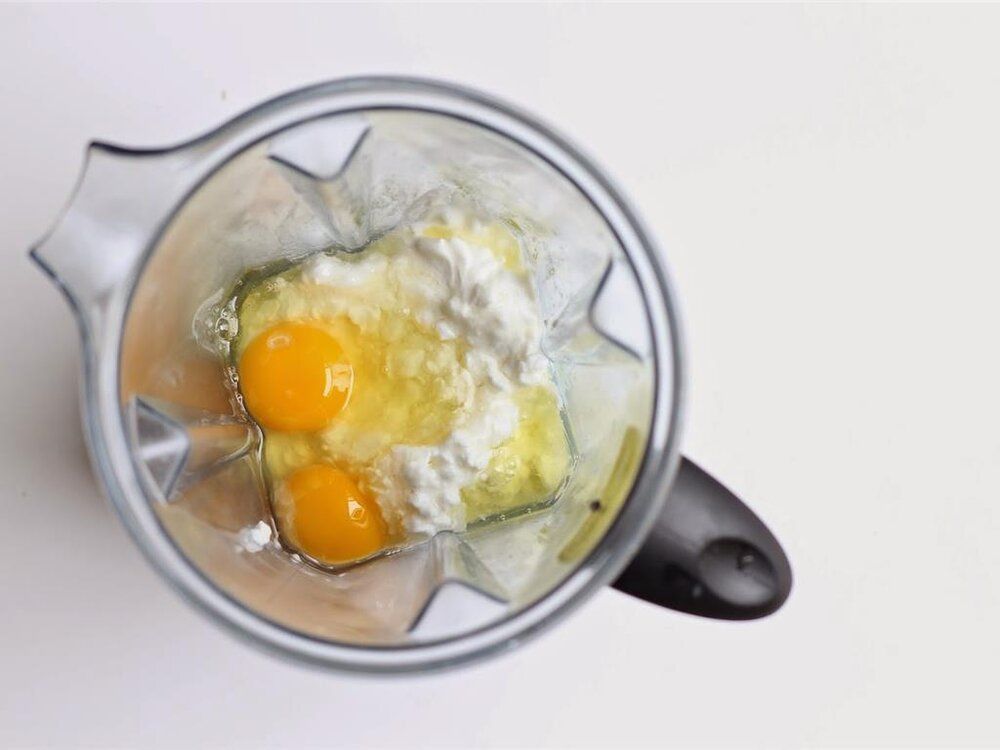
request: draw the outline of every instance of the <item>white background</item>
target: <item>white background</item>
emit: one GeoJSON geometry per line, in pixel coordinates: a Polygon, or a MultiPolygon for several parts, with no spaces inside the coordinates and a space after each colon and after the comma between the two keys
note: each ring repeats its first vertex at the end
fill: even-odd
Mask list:
{"type": "Polygon", "coordinates": [[[0,745],[167,747],[232,746],[842,746],[999,744],[997,669],[1000,664],[1000,351],[1000,7],[858,6],[474,6],[352,7],[0,7],[0,264],[0,511],[0,745]],[[77,421],[76,334],[67,306],[25,257],[71,192],[88,138],[155,146],[195,135],[268,96],[321,79],[368,72],[427,74],[481,87],[535,111],[585,146],[624,185],[664,245],[687,319],[691,384],[685,448],[750,501],[786,543],[797,577],[792,599],[777,616],[751,624],[713,623],[661,610],[608,589],[561,626],[506,658],[454,673],[409,679],[363,679],[311,672],[258,654],[206,624],[153,575],[103,502],[87,465],[77,421]]]}

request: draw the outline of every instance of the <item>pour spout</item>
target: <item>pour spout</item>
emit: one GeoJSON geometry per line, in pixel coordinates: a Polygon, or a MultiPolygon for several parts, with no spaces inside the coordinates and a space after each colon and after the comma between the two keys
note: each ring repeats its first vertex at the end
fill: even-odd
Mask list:
{"type": "Polygon", "coordinates": [[[182,195],[187,179],[182,180],[180,167],[186,162],[184,149],[141,151],[95,142],[88,147],[82,172],[72,196],[53,228],[30,250],[30,256],[59,286],[83,318],[87,318],[116,287],[130,277],[149,244],[158,234],[171,209],[182,195]]]}

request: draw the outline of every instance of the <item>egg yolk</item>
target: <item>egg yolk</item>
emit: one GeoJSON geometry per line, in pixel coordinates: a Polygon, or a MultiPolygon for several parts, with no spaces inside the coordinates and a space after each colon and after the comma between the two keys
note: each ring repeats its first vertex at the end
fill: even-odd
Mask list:
{"type": "Polygon", "coordinates": [[[266,330],[253,339],[244,352],[238,364],[241,391],[248,411],[265,428],[284,431],[317,430],[327,425],[347,404],[354,382],[354,371],[337,340],[320,328],[302,322],[282,322],[266,330]]]}
{"type": "Polygon", "coordinates": [[[284,482],[279,492],[279,502],[283,512],[290,516],[290,540],[303,552],[324,563],[343,563],[367,557],[385,547],[387,532],[377,502],[362,492],[350,476],[336,467],[326,464],[313,464],[293,472],[284,482]]]}

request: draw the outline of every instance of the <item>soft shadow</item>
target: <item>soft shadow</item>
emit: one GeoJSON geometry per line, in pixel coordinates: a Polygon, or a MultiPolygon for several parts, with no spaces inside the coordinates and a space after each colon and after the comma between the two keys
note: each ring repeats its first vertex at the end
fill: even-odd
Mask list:
{"type": "Polygon", "coordinates": [[[54,289],[45,289],[40,278],[37,283],[26,280],[24,293],[35,293],[32,309],[33,326],[13,331],[13,351],[23,352],[18,364],[8,368],[0,376],[3,392],[17,395],[7,413],[11,419],[0,440],[22,492],[44,494],[46,502],[85,504],[95,511],[106,512],[106,507],[101,490],[91,468],[80,419],[80,347],[75,322],[54,289]],[[79,489],[68,493],[64,490],[68,486],[79,489]]]}

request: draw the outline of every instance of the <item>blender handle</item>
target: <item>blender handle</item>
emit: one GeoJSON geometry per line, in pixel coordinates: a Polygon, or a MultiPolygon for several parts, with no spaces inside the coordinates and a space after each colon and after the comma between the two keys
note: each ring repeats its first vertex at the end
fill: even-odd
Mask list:
{"type": "Polygon", "coordinates": [[[768,615],[779,609],[789,595],[792,583],[790,564],[779,542],[759,518],[728,489],[689,459],[682,458],[678,473],[664,507],[652,530],[636,556],[613,585],[618,590],[664,607],[711,618],[731,620],[754,619],[768,615]]]}

